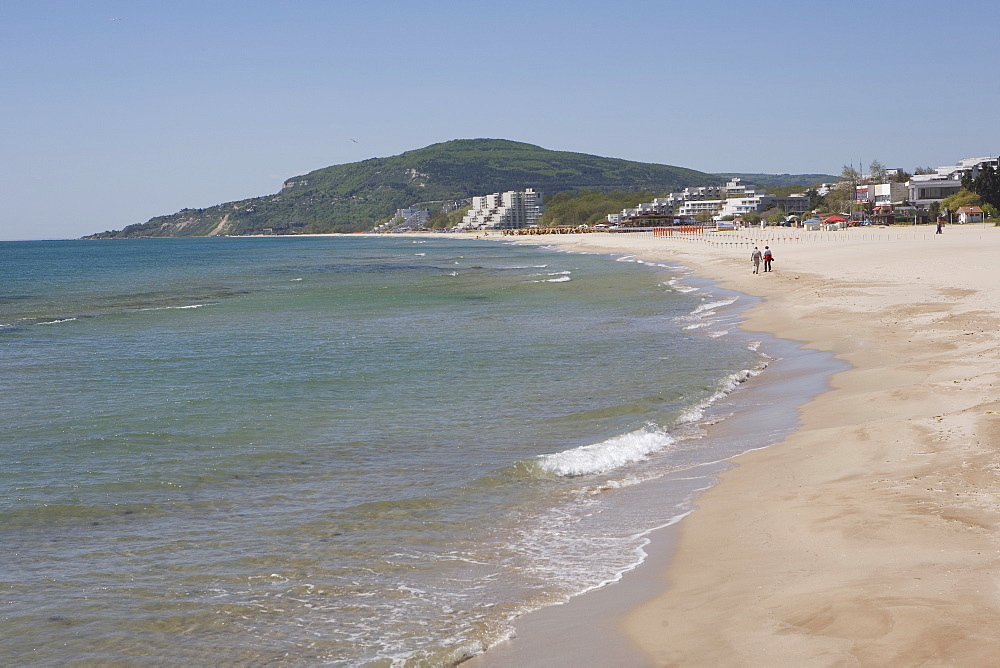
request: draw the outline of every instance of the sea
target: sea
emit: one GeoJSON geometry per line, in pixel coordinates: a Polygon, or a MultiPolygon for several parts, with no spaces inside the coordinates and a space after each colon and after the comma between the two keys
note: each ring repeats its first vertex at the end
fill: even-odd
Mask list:
{"type": "Polygon", "coordinates": [[[650,533],[684,518],[734,454],[768,445],[795,428],[795,401],[762,392],[769,374],[811,378],[794,389],[800,403],[826,383],[809,351],[737,327],[753,298],[721,289],[673,264],[443,235],[349,236],[0,242],[0,664],[451,666],[509,638],[517,617],[612,583],[643,562],[650,533]],[[729,438],[712,438],[713,424],[748,424],[729,438]]]}

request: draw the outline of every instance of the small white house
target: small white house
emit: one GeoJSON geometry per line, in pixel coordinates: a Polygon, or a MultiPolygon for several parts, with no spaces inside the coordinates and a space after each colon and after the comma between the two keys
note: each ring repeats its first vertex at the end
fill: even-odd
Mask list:
{"type": "Polygon", "coordinates": [[[963,206],[958,209],[958,223],[962,224],[983,222],[984,218],[984,211],[978,206],[963,206]]]}

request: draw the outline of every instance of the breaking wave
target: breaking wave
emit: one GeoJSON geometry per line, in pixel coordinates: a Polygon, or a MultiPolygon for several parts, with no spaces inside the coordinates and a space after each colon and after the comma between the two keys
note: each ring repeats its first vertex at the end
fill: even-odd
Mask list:
{"type": "Polygon", "coordinates": [[[545,472],[560,476],[579,476],[607,472],[643,459],[650,454],[672,446],[675,442],[673,438],[658,427],[648,424],[645,428],[613,437],[598,443],[582,446],[561,452],[542,455],[537,458],[537,465],[545,472]]]}

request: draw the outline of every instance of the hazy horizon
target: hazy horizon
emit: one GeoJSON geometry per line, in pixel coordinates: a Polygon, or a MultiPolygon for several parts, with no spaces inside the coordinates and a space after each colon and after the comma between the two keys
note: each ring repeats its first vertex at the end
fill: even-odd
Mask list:
{"type": "Polygon", "coordinates": [[[977,57],[1000,11],[994,4],[977,0],[944,15],[930,2],[802,6],[767,0],[753,5],[719,0],[691,5],[630,0],[612,5],[595,1],[531,3],[516,0],[500,8],[453,2],[358,4],[302,1],[197,3],[184,0],[164,6],[109,0],[86,3],[46,1],[6,5],[0,26],[1,82],[6,93],[0,116],[10,131],[0,140],[5,207],[0,215],[0,239],[72,238],[145,221],[154,216],[274,193],[285,179],[323,167],[394,155],[455,138],[500,137],[553,149],[677,166],[713,173],[839,173],[844,164],[866,165],[873,160],[904,169],[952,164],[962,158],[990,154],[1000,142],[992,113],[999,96],[988,58],[977,57]]]}

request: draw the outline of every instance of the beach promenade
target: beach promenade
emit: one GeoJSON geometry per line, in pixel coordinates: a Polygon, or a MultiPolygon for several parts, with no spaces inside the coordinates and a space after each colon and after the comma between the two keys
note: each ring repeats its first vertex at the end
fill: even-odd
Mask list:
{"type": "MultiPolygon", "coordinates": [[[[1000,653],[1000,290],[1000,227],[951,226],[935,236],[933,227],[865,228],[818,234],[780,228],[722,235],[655,237],[651,234],[587,234],[512,238],[517,243],[552,244],[572,250],[632,254],[640,258],[676,262],[725,287],[765,298],[749,312],[744,326],[830,351],[853,367],[831,378],[832,389],[801,408],[799,429],[779,445],[740,456],[718,485],[697,499],[697,510],[680,524],[676,548],[666,567],[652,565],[646,575],[660,594],[614,619],[654,665],[712,666],[913,665],[994,666],[1000,653]],[[753,276],[749,253],[755,243],[775,251],[774,271],[753,276]]],[[[581,615],[580,634],[587,634],[587,618],[581,615]]]]}

